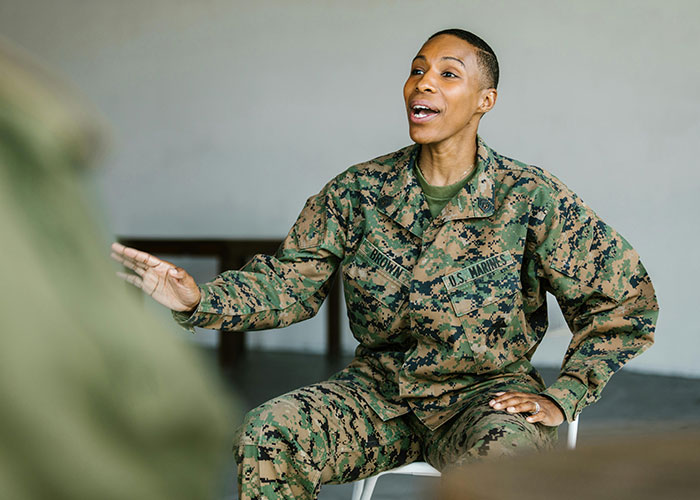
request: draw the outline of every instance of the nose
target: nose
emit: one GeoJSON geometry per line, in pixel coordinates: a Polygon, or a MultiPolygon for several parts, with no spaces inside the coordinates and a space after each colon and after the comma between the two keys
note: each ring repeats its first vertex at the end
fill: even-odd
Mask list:
{"type": "Polygon", "coordinates": [[[416,90],[420,92],[429,92],[434,93],[436,90],[431,73],[432,72],[425,72],[421,77],[416,84],[416,90]]]}

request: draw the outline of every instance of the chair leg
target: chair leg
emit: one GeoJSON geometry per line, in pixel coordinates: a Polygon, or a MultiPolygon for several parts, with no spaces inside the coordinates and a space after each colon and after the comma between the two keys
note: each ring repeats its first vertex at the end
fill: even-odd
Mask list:
{"type": "Polygon", "coordinates": [[[576,448],[577,436],[578,426],[579,422],[577,416],[572,422],[568,424],[567,435],[567,448],[572,450],[576,448]]]}
{"type": "Polygon", "coordinates": [[[366,480],[359,480],[354,483],[354,484],[352,496],[352,500],[361,500],[362,494],[364,489],[365,481],[366,480]]]}
{"type": "Polygon", "coordinates": [[[365,480],[364,488],[362,493],[361,500],[370,500],[377,481],[379,476],[376,475],[365,480]]]}

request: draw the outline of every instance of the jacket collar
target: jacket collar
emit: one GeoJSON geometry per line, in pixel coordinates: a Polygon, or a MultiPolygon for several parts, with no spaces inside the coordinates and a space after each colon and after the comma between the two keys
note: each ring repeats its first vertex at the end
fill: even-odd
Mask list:
{"type": "Polygon", "coordinates": [[[446,206],[442,213],[437,216],[444,222],[450,220],[488,217],[493,215],[495,207],[495,173],[493,152],[478,135],[477,138],[477,162],[475,166],[476,170],[469,182],[464,187],[446,206]]]}
{"type": "Polygon", "coordinates": [[[431,215],[428,205],[418,181],[413,172],[413,165],[420,148],[418,143],[401,150],[392,169],[388,172],[387,177],[382,187],[378,201],[378,210],[383,213],[416,236],[420,237],[426,226],[430,223],[431,215]]]}
{"type": "MultiPolygon", "coordinates": [[[[413,164],[420,150],[420,146],[416,144],[402,150],[396,159],[396,163],[388,175],[382,187],[378,202],[379,210],[416,236],[421,237],[428,226],[433,221],[423,192],[413,172],[413,164]]],[[[490,217],[494,213],[495,203],[494,160],[493,152],[478,135],[477,137],[477,158],[476,171],[468,182],[435,219],[435,223],[439,225],[450,220],[490,217]]]]}

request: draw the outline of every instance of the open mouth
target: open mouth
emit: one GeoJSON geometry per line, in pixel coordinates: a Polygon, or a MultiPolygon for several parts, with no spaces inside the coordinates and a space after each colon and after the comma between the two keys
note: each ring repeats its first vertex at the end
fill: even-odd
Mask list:
{"type": "Polygon", "coordinates": [[[418,124],[426,123],[432,121],[436,116],[440,114],[440,110],[433,108],[427,101],[418,101],[410,105],[409,120],[411,123],[418,124]]]}
{"type": "Polygon", "coordinates": [[[435,115],[439,113],[439,111],[422,104],[412,105],[411,109],[412,115],[416,118],[424,118],[430,116],[435,115]]]}

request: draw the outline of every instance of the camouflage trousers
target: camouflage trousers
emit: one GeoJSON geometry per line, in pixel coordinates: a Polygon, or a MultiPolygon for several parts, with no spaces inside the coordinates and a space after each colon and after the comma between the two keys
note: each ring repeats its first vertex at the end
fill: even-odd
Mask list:
{"type": "Polygon", "coordinates": [[[527,422],[522,414],[513,415],[492,409],[487,403],[499,389],[538,392],[543,388],[512,382],[477,395],[470,400],[466,409],[434,431],[429,430],[412,413],[384,421],[376,414],[352,385],[344,381],[327,381],[298,389],[264,403],[247,414],[238,436],[237,452],[239,495],[240,500],[259,499],[312,499],[317,497],[321,484],[351,482],[420,459],[425,460],[440,470],[483,458],[510,455],[526,450],[548,450],[556,443],[557,429],[527,422]]]}

